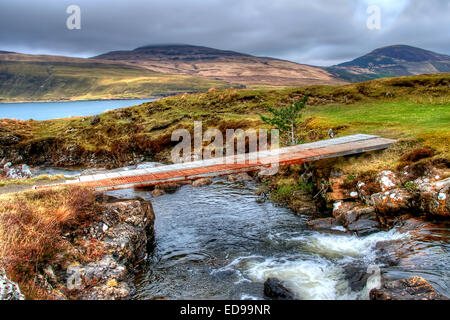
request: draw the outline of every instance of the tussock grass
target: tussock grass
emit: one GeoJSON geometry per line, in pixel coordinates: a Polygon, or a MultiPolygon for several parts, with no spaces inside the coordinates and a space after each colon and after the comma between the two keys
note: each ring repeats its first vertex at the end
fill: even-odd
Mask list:
{"type": "Polygon", "coordinates": [[[49,181],[47,182],[60,180],[65,178],[65,176],[61,174],[57,174],[59,175],[41,175],[27,179],[8,179],[4,178],[4,179],[0,177],[0,187],[2,187],[12,185],[32,185],[36,183],[36,182],[49,181]]]}
{"type": "Polygon", "coordinates": [[[74,260],[86,260],[98,258],[99,250],[93,250],[92,245],[80,243],[77,238],[77,232],[88,226],[96,219],[99,210],[93,190],[76,187],[66,188],[33,191],[4,195],[0,195],[0,262],[5,268],[9,277],[14,281],[18,282],[21,289],[29,299],[46,299],[50,293],[40,287],[37,275],[49,264],[62,264],[74,260]],[[80,250],[75,247],[82,248],[84,244],[86,249],[80,250]],[[71,234],[73,238],[68,238],[66,234],[71,234]]]}

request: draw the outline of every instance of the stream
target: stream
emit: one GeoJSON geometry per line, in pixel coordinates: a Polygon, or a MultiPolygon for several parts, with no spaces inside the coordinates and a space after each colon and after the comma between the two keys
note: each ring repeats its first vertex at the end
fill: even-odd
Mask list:
{"type": "MultiPolygon", "coordinates": [[[[272,276],[283,281],[286,287],[292,291],[298,299],[368,299],[370,289],[380,284],[380,271],[385,279],[400,279],[414,275],[422,276],[430,282],[439,293],[450,296],[449,245],[449,228],[445,226],[429,230],[419,236],[392,230],[360,237],[336,233],[312,231],[307,229],[305,223],[310,217],[294,215],[290,209],[278,206],[269,201],[263,201],[254,194],[260,184],[253,180],[231,182],[224,178],[218,178],[210,185],[198,189],[186,184],[175,193],[153,198],[151,192],[131,189],[112,191],[107,194],[123,199],[142,198],[152,201],[156,217],[155,226],[155,248],[141,268],[135,279],[136,290],[133,299],[264,299],[264,281],[272,276]],[[408,250],[399,253],[401,261],[394,264],[378,254],[374,246],[387,241],[395,243],[408,250]],[[354,288],[348,280],[356,271],[370,274],[362,286],[354,288]]],[[[47,173],[57,174],[66,172],[56,169],[45,169],[47,173]]],[[[140,164],[139,167],[151,167],[157,164],[140,164]]],[[[74,170],[66,173],[73,176],[74,170]]]]}

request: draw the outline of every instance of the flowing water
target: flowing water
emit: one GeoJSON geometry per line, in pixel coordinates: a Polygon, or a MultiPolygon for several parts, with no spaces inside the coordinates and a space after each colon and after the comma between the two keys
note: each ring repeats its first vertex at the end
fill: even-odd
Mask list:
{"type": "MultiPolygon", "coordinates": [[[[387,279],[400,279],[414,275],[424,276],[441,294],[450,296],[449,245],[449,227],[438,227],[426,230],[418,234],[401,233],[395,230],[377,233],[364,237],[359,237],[335,233],[311,231],[306,228],[307,216],[296,216],[288,209],[276,206],[269,201],[263,201],[254,194],[259,184],[253,180],[234,182],[219,178],[211,185],[199,188],[184,186],[175,193],[152,198],[150,192],[128,189],[108,193],[119,198],[129,199],[138,197],[152,201],[156,216],[155,227],[155,248],[135,279],[136,290],[134,299],[264,299],[263,284],[268,277],[277,277],[300,299],[367,299],[369,290],[380,284],[380,270],[387,279]],[[365,286],[353,288],[349,285],[348,276],[352,276],[356,270],[370,273],[365,286]],[[374,247],[384,243],[395,244],[398,248],[390,259],[379,255],[374,247]]],[[[140,164],[139,167],[150,167],[157,164],[140,164]]],[[[65,173],[55,169],[54,173],[65,173]]]]}

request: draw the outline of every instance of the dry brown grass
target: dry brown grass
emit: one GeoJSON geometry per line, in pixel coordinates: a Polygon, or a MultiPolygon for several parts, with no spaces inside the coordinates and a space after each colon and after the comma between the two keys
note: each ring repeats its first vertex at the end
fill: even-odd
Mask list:
{"type": "Polygon", "coordinates": [[[98,259],[102,253],[102,248],[95,243],[81,243],[76,239],[80,232],[94,221],[98,215],[99,207],[96,202],[94,191],[85,188],[74,187],[68,188],[25,192],[0,196],[0,262],[5,268],[9,277],[18,283],[27,298],[36,299],[45,299],[49,293],[37,284],[36,277],[47,264],[58,264],[64,261],[77,260],[98,259]],[[74,250],[75,246],[79,246],[82,250],[74,250]]]}

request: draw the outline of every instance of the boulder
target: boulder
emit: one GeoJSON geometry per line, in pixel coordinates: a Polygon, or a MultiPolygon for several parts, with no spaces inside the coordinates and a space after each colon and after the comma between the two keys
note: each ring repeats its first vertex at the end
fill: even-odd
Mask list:
{"type": "Polygon", "coordinates": [[[330,178],[329,181],[331,190],[332,191],[327,193],[327,199],[330,201],[337,201],[355,198],[357,198],[358,194],[357,193],[355,194],[353,190],[348,190],[345,186],[345,180],[348,176],[344,175],[343,176],[330,178]]]}
{"type": "Polygon", "coordinates": [[[4,270],[0,268],[0,300],[23,300],[25,299],[19,288],[17,284],[8,279],[4,270]]]}
{"type": "Polygon", "coordinates": [[[359,206],[357,202],[350,202],[338,201],[333,204],[333,212],[332,210],[333,217],[337,218],[338,217],[344,213],[345,213],[359,206]]]}
{"type": "Polygon", "coordinates": [[[167,193],[171,194],[174,193],[181,188],[181,184],[177,183],[171,183],[167,184],[157,185],[152,192],[152,196],[155,197],[157,197],[163,195],[167,193]]]}
{"type": "Polygon", "coordinates": [[[269,278],[265,281],[264,286],[264,294],[268,297],[277,300],[294,300],[294,295],[290,290],[285,287],[281,281],[275,278],[269,278]]]}
{"type": "Polygon", "coordinates": [[[244,172],[242,173],[241,173],[230,175],[228,176],[227,180],[231,182],[240,181],[251,180],[252,178],[248,173],[244,172]]]}
{"type": "Polygon", "coordinates": [[[370,198],[371,194],[376,193],[381,191],[381,189],[378,184],[374,182],[370,183],[366,183],[361,181],[356,184],[357,194],[358,192],[358,197],[368,205],[370,205],[370,198]]]}
{"type": "Polygon", "coordinates": [[[424,278],[415,276],[404,279],[386,282],[383,285],[380,289],[372,289],[370,292],[370,299],[373,300],[448,300],[448,298],[442,295],[438,294],[435,290],[424,278]]]}
{"type": "Polygon", "coordinates": [[[99,123],[100,121],[100,117],[97,115],[95,115],[90,118],[90,123],[91,125],[95,125],[99,123]]]}
{"type": "MultiPolygon", "coordinates": [[[[338,210],[339,214],[335,218],[350,232],[354,232],[361,236],[369,234],[375,232],[379,231],[380,226],[378,220],[375,210],[375,208],[371,207],[364,206],[360,204],[354,204],[347,210],[338,210]]],[[[345,207],[345,203],[344,205],[341,207],[345,207]]]]}
{"type": "Polygon", "coordinates": [[[311,220],[306,222],[306,226],[310,229],[315,230],[331,230],[334,228],[338,228],[343,225],[334,218],[320,218],[318,219],[311,220]]]}
{"type": "Polygon", "coordinates": [[[391,190],[374,194],[371,197],[371,204],[376,208],[377,212],[381,213],[388,216],[404,212],[412,211],[412,205],[411,200],[413,199],[413,195],[401,187],[396,189],[391,189],[391,190]]]}
{"type": "Polygon", "coordinates": [[[3,172],[4,172],[6,177],[12,179],[24,179],[31,178],[33,175],[28,165],[24,164],[16,166],[12,166],[11,162],[9,162],[5,164],[3,168],[3,172]]]}
{"type": "Polygon", "coordinates": [[[206,186],[212,184],[213,180],[210,178],[200,178],[202,179],[195,180],[192,184],[193,187],[199,187],[206,186]]]}
{"type": "Polygon", "coordinates": [[[356,263],[351,263],[343,267],[343,273],[345,278],[348,282],[351,289],[353,291],[359,292],[366,286],[368,279],[372,276],[375,271],[373,267],[368,267],[364,265],[356,263]]]}
{"type": "Polygon", "coordinates": [[[414,181],[417,186],[417,191],[419,194],[419,199],[418,206],[422,212],[428,215],[435,216],[448,217],[450,214],[450,203],[449,199],[450,191],[450,178],[438,181],[433,181],[426,179],[419,179],[414,181]]]}
{"type": "Polygon", "coordinates": [[[396,188],[399,184],[399,181],[396,175],[392,171],[388,170],[384,170],[377,175],[376,178],[377,183],[379,183],[380,187],[383,192],[396,188]]]}
{"type": "Polygon", "coordinates": [[[155,198],[163,195],[166,194],[165,190],[161,189],[154,189],[152,192],[152,196],[155,197],[155,198]]]}

